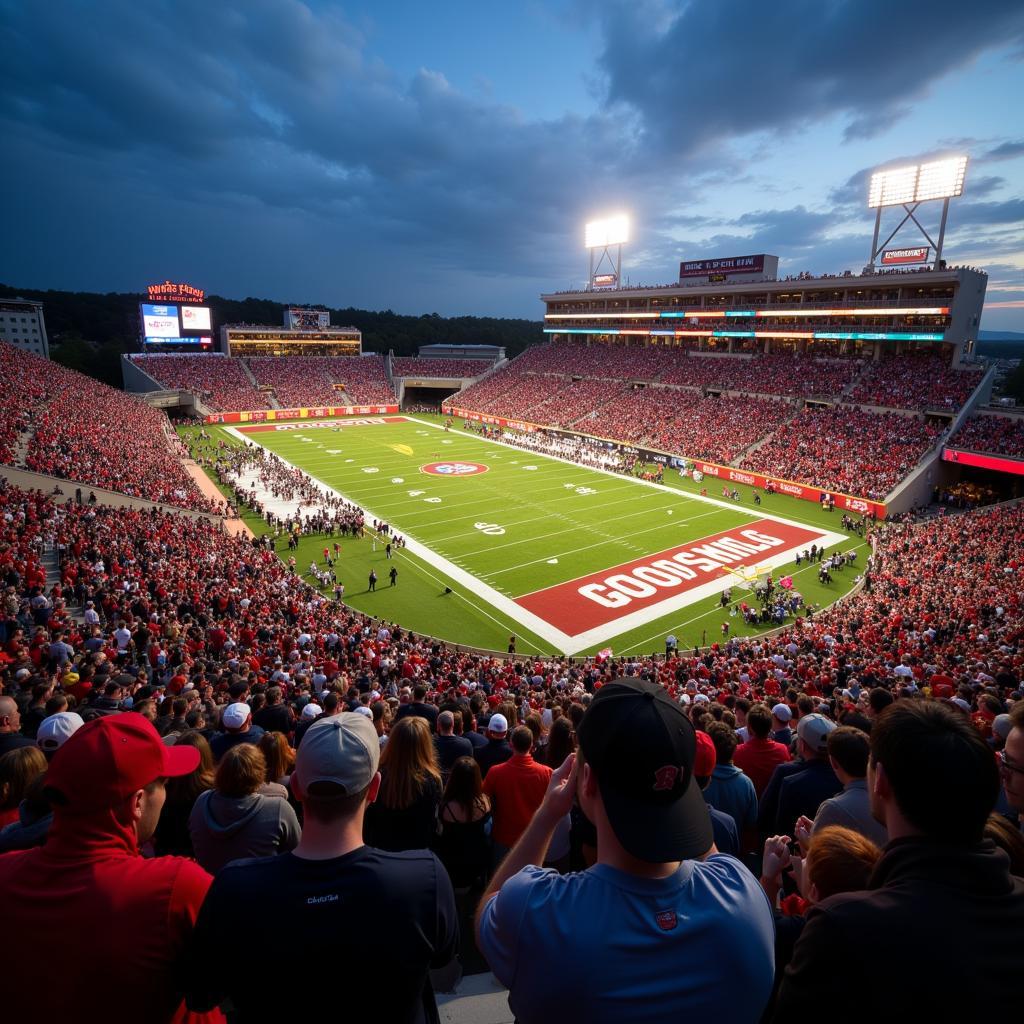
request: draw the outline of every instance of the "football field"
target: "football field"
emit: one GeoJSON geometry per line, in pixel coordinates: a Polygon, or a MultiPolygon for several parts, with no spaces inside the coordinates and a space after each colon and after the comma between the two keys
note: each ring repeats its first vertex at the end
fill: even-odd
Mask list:
{"type": "MultiPolygon", "coordinates": [[[[503,649],[511,632],[521,638],[519,649],[586,654],[610,645],[616,654],[657,649],[668,632],[675,632],[682,645],[721,639],[721,622],[729,622],[731,633],[749,634],[741,619],[718,605],[723,588],[733,586],[734,604],[751,595],[735,585],[744,569],[783,568],[806,598],[825,605],[850,587],[857,570],[847,570],[822,594],[815,568],[795,571],[794,554],[814,544],[832,550],[864,545],[860,538],[837,531],[840,513],[825,513],[815,505],[773,495],[754,507],[747,490],[741,502],[720,499],[721,484],[707,478],[708,498],[695,495],[693,482],[669,471],[664,486],[580,466],[487,440],[454,428],[448,432],[432,417],[382,416],[344,420],[254,424],[222,429],[237,440],[260,444],[364,509],[368,521],[383,519],[408,540],[408,548],[397,556],[423,566],[434,583],[449,583],[476,603],[492,624],[489,644],[462,635],[458,605],[425,600],[394,618],[409,627],[447,640],[503,649]]],[[[366,602],[358,601],[350,584],[345,599],[364,611],[366,602]]],[[[384,584],[388,566],[376,569],[384,584]]]]}

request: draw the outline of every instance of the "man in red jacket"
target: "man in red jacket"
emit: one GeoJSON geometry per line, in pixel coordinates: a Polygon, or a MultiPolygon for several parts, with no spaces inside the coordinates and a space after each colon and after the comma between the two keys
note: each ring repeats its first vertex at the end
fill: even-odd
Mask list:
{"type": "Polygon", "coordinates": [[[790,761],[790,754],[785,745],[769,738],[772,727],[772,714],[765,705],[754,705],[747,714],[748,740],[736,748],[732,762],[745,773],[753,782],[758,799],[762,797],[775,769],[779,765],[790,761]]]}
{"type": "Polygon", "coordinates": [[[139,848],[153,836],[165,798],[165,779],[192,773],[199,765],[199,752],[190,747],[166,747],[150,722],[137,713],[98,718],[79,729],[54,756],[46,775],[46,792],[55,813],[44,847],[0,856],[0,904],[3,908],[3,926],[0,930],[0,962],[19,965],[5,986],[4,1011],[9,1020],[136,1022],[221,1022],[221,1012],[197,1015],[184,1009],[180,958],[212,878],[191,860],[174,857],[143,859],[139,848]],[[25,950],[53,950],[56,944],[76,955],[64,958],[57,977],[48,956],[25,956],[25,950]],[[114,972],[105,974],[101,964],[116,965],[114,972]]]}

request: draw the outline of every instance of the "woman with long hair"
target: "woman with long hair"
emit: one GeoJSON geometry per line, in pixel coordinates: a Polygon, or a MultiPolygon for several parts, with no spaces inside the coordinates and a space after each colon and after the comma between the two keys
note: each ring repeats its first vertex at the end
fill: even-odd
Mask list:
{"type": "Polygon", "coordinates": [[[429,725],[424,718],[412,716],[397,720],[381,753],[380,768],[382,780],[376,801],[369,805],[365,818],[364,834],[368,845],[390,851],[430,848],[435,844],[437,836],[437,817],[442,791],[441,775],[429,725]]]}
{"type": "Polygon", "coordinates": [[[28,790],[36,778],[47,770],[47,759],[39,747],[26,745],[8,751],[0,757],[0,828],[19,820],[19,807],[28,790]]]}
{"type": "Polygon", "coordinates": [[[443,797],[439,816],[441,831],[437,852],[449,873],[453,886],[461,889],[470,888],[484,881],[491,862],[492,852],[490,831],[491,821],[491,807],[489,797],[483,792],[480,768],[474,758],[464,755],[454,762],[443,797]]]}
{"type": "Polygon", "coordinates": [[[561,717],[554,720],[549,733],[544,762],[554,770],[560,767],[565,760],[576,748],[575,734],[573,730],[571,721],[565,717],[561,717]]]}
{"type": "MultiPolygon", "coordinates": [[[[295,752],[289,744],[286,736],[282,732],[270,731],[261,736],[258,745],[266,760],[266,783],[282,787],[287,791],[291,772],[294,766],[295,758],[295,752]]],[[[265,795],[272,795],[269,791],[265,795]]]]}
{"type": "Polygon", "coordinates": [[[191,858],[195,856],[189,829],[189,817],[198,797],[214,786],[214,772],[212,751],[206,738],[198,730],[188,730],[177,737],[175,745],[192,746],[199,751],[200,759],[197,768],[189,775],[168,779],[166,783],[166,798],[154,836],[154,848],[157,855],[173,855],[191,858]]]}

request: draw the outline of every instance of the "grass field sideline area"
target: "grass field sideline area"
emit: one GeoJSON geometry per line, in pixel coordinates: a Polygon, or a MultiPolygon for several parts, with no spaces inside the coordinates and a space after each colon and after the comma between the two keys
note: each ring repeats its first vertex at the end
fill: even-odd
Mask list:
{"type": "MultiPolygon", "coordinates": [[[[724,621],[733,636],[762,632],[720,605],[721,590],[732,585],[733,604],[754,598],[714,559],[730,561],[731,566],[774,565],[774,576],[792,574],[795,588],[818,608],[849,591],[867,555],[860,536],[841,534],[839,511],[828,513],[814,504],[772,494],[756,507],[749,488],[739,487],[740,501],[716,499],[720,483],[707,479],[708,498],[701,498],[692,480],[668,473],[663,485],[651,485],[623,475],[602,472],[494,442],[456,428],[444,432],[441,417],[415,416],[206,427],[214,442],[258,443],[363,508],[369,520],[384,519],[409,540],[409,547],[393,555],[400,574],[397,587],[386,586],[389,566],[381,542],[343,540],[340,575],[346,586],[345,601],[357,609],[449,641],[504,651],[513,632],[520,652],[591,654],[609,645],[618,656],[663,650],[665,635],[673,632],[685,647],[720,641],[724,621]],[[829,586],[818,583],[817,565],[795,568],[793,554],[813,543],[832,551],[858,548],[857,568],[843,570],[829,586]],[[371,567],[381,580],[373,594],[366,585],[371,567]]],[[[300,572],[322,556],[323,536],[303,537],[297,556],[300,572]]],[[[182,435],[194,443],[198,429],[182,428],[182,435]]],[[[264,528],[257,516],[245,516],[251,528],[264,528]]]]}

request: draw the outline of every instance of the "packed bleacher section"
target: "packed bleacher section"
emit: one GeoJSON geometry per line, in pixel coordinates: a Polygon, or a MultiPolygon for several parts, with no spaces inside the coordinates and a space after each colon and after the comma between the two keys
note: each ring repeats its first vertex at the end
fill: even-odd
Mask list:
{"type": "Polygon", "coordinates": [[[865,411],[842,405],[820,408],[806,407],[790,422],[780,427],[741,463],[747,468],[784,479],[809,483],[818,487],[882,500],[938,440],[942,427],[922,419],[891,412],[879,413],[865,411]]]}
{"type": "Polygon", "coordinates": [[[925,354],[886,357],[871,365],[850,393],[848,400],[852,403],[903,409],[954,411],[964,404],[979,384],[983,374],[981,370],[971,369],[955,370],[941,357],[925,354]]]}
{"type": "Polygon", "coordinates": [[[711,357],[691,356],[675,360],[661,375],[661,382],[689,387],[721,389],[782,396],[839,396],[863,369],[863,361],[856,359],[821,360],[785,353],[757,354],[748,358],[734,356],[711,357]]]}
{"type": "Polygon", "coordinates": [[[749,446],[776,428],[794,413],[793,406],[786,401],[748,396],[732,398],[699,396],[675,389],[649,387],[644,389],[625,389],[588,418],[577,422],[576,428],[601,437],[624,441],[634,446],[684,453],[690,458],[729,463],[749,446]]]}
{"type": "Polygon", "coordinates": [[[313,405],[338,405],[346,394],[354,404],[392,404],[397,400],[386,376],[383,360],[378,354],[358,357],[291,356],[285,357],[250,357],[248,363],[259,384],[273,387],[275,397],[283,408],[296,408],[313,405]]]}
{"type": "MultiPolygon", "coordinates": [[[[501,858],[500,839],[521,834],[541,803],[534,777],[568,766],[602,689],[620,677],[660,691],[696,732],[706,801],[717,809],[714,843],[737,858],[711,857],[709,871],[734,873],[743,891],[713,905],[732,922],[745,959],[762,957],[764,982],[752,1020],[788,961],[808,955],[805,945],[772,944],[771,918],[761,921],[767,940],[755,943],[750,913],[767,911],[750,868],[760,872],[778,923],[794,940],[816,895],[797,878],[779,902],[771,837],[794,836],[804,851],[842,808],[845,827],[886,847],[869,858],[902,864],[901,887],[917,878],[912,864],[929,864],[918,914],[952,888],[1003,916],[1022,902],[1013,821],[1023,804],[1014,776],[1024,660],[1024,506],[879,525],[864,587],[853,597],[769,637],[727,640],[698,653],[669,645],[666,654],[621,658],[505,657],[461,652],[327,600],[301,582],[267,546],[225,536],[208,523],[163,512],[82,507],[0,485],[0,566],[8,588],[0,612],[0,709],[5,801],[17,781],[15,806],[4,806],[0,851],[47,850],[32,868],[37,900],[27,899],[21,860],[3,859],[9,949],[57,892],[64,926],[81,926],[81,901],[114,890],[104,926],[120,935],[144,916],[150,937],[174,935],[164,954],[145,950],[147,976],[168,985],[167,1007],[146,1019],[172,1020],[186,992],[192,1007],[217,1006],[200,975],[179,969],[190,958],[193,923],[237,930],[238,918],[211,898],[199,913],[207,888],[295,848],[316,821],[296,819],[295,758],[321,735],[317,721],[369,719],[353,732],[388,751],[381,768],[413,791],[412,802],[382,795],[365,821],[365,843],[404,854],[402,886],[417,895],[415,866],[426,858],[447,890],[460,885],[472,909],[501,858]],[[986,785],[972,788],[948,766],[956,750],[909,772],[924,787],[946,780],[926,805],[946,820],[967,799],[980,823],[993,811],[993,840],[970,847],[983,881],[951,864],[964,842],[954,835],[936,836],[934,852],[919,832],[894,840],[855,798],[864,776],[831,742],[834,735],[866,751],[894,714],[890,707],[930,715],[931,728],[965,732],[986,757],[986,785]],[[51,794],[71,784],[61,768],[90,735],[113,728],[130,745],[145,731],[153,748],[198,747],[191,776],[167,753],[173,776],[146,833],[120,823],[107,777],[89,776],[89,817],[51,794]],[[168,886],[132,880],[187,869],[192,889],[188,920],[165,922],[168,886]],[[451,815],[454,775],[469,771],[472,839],[451,815]],[[248,818],[218,854],[224,829],[206,809],[215,804],[248,818]],[[59,576],[49,577],[40,557],[46,542],[59,551],[59,576]],[[90,885],[66,884],[84,861],[90,885]],[[754,716],[776,732],[755,741],[754,716]],[[999,899],[983,899],[1000,871],[999,899]],[[244,868],[222,866],[236,857],[251,858],[244,868]],[[68,613],[84,605],[84,623],[68,613]]],[[[581,809],[550,818],[565,825],[549,848],[549,884],[566,885],[604,853],[581,809]]],[[[322,880],[325,905],[352,863],[321,852],[307,872],[302,904],[314,877],[322,880]]],[[[66,1005],[113,1006],[124,994],[99,985],[66,1005]]],[[[81,767],[85,772],[124,771],[137,762],[103,757],[81,767]]],[[[636,750],[616,745],[617,767],[629,768],[646,740],[626,729],[636,750]]],[[[625,896],[605,882],[599,914],[603,920],[625,896]]],[[[501,978],[506,960],[485,941],[478,952],[501,978]]],[[[891,895],[859,892],[858,915],[891,895]]],[[[388,1020],[389,991],[373,992],[374,1012],[388,1020]]],[[[800,1005],[787,978],[778,997],[814,1011],[815,1000],[800,1005]]],[[[697,887],[686,896],[691,912],[708,902],[697,887]]],[[[885,874],[846,888],[885,888],[885,874]]],[[[241,887],[247,906],[270,891],[241,887]]],[[[917,915],[899,912],[890,927],[904,929],[917,915]]],[[[475,955],[468,932],[463,932],[462,957],[475,955]]],[[[135,949],[126,945],[120,961],[135,963],[135,949]]],[[[8,1005],[28,1004],[14,986],[8,1005]]],[[[908,973],[899,967],[889,985],[902,984],[908,973]]],[[[684,871],[702,870],[692,852],[684,871]]],[[[371,849],[352,858],[387,858],[371,849]]],[[[30,1000],[51,999],[36,985],[30,1000]]],[[[658,927],[674,932],[671,913],[658,927]]]]}
{"type": "Polygon", "coordinates": [[[245,372],[240,358],[208,355],[175,355],[154,356],[136,355],[132,361],[166,388],[187,390],[198,394],[203,403],[214,411],[262,410],[272,408],[267,396],[256,388],[245,372]]]}
{"type": "Polygon", "coordinates": [[[951,447],[1024,458],[1024,417],[1006,417],[986,415],[978,415],[968,419],[950,439],[949,443],[951,447]]]}
{"type": "Polygon", "coordinates": [[[13,461],[17,425],[28,431],[24,468],[91,486],[105,488],[138,498],[206,512],[223,510],[204,497],[180,461],[186,451],[172,435],[165,414],[133,397],[58,364],[5,345],[0,345],[6,388],[3,405],[6,412],[0,415],[0,435],[10,439],[1,449],[4,463],[13,461]]]}
{"type": "Polygon", "coordinates": [[[487,371],[493,363],[483,359],[469,359],[414,357],[394,357],[392,361],[392,372],[395,377],[447,378],[475,378],[487,371]]]}

